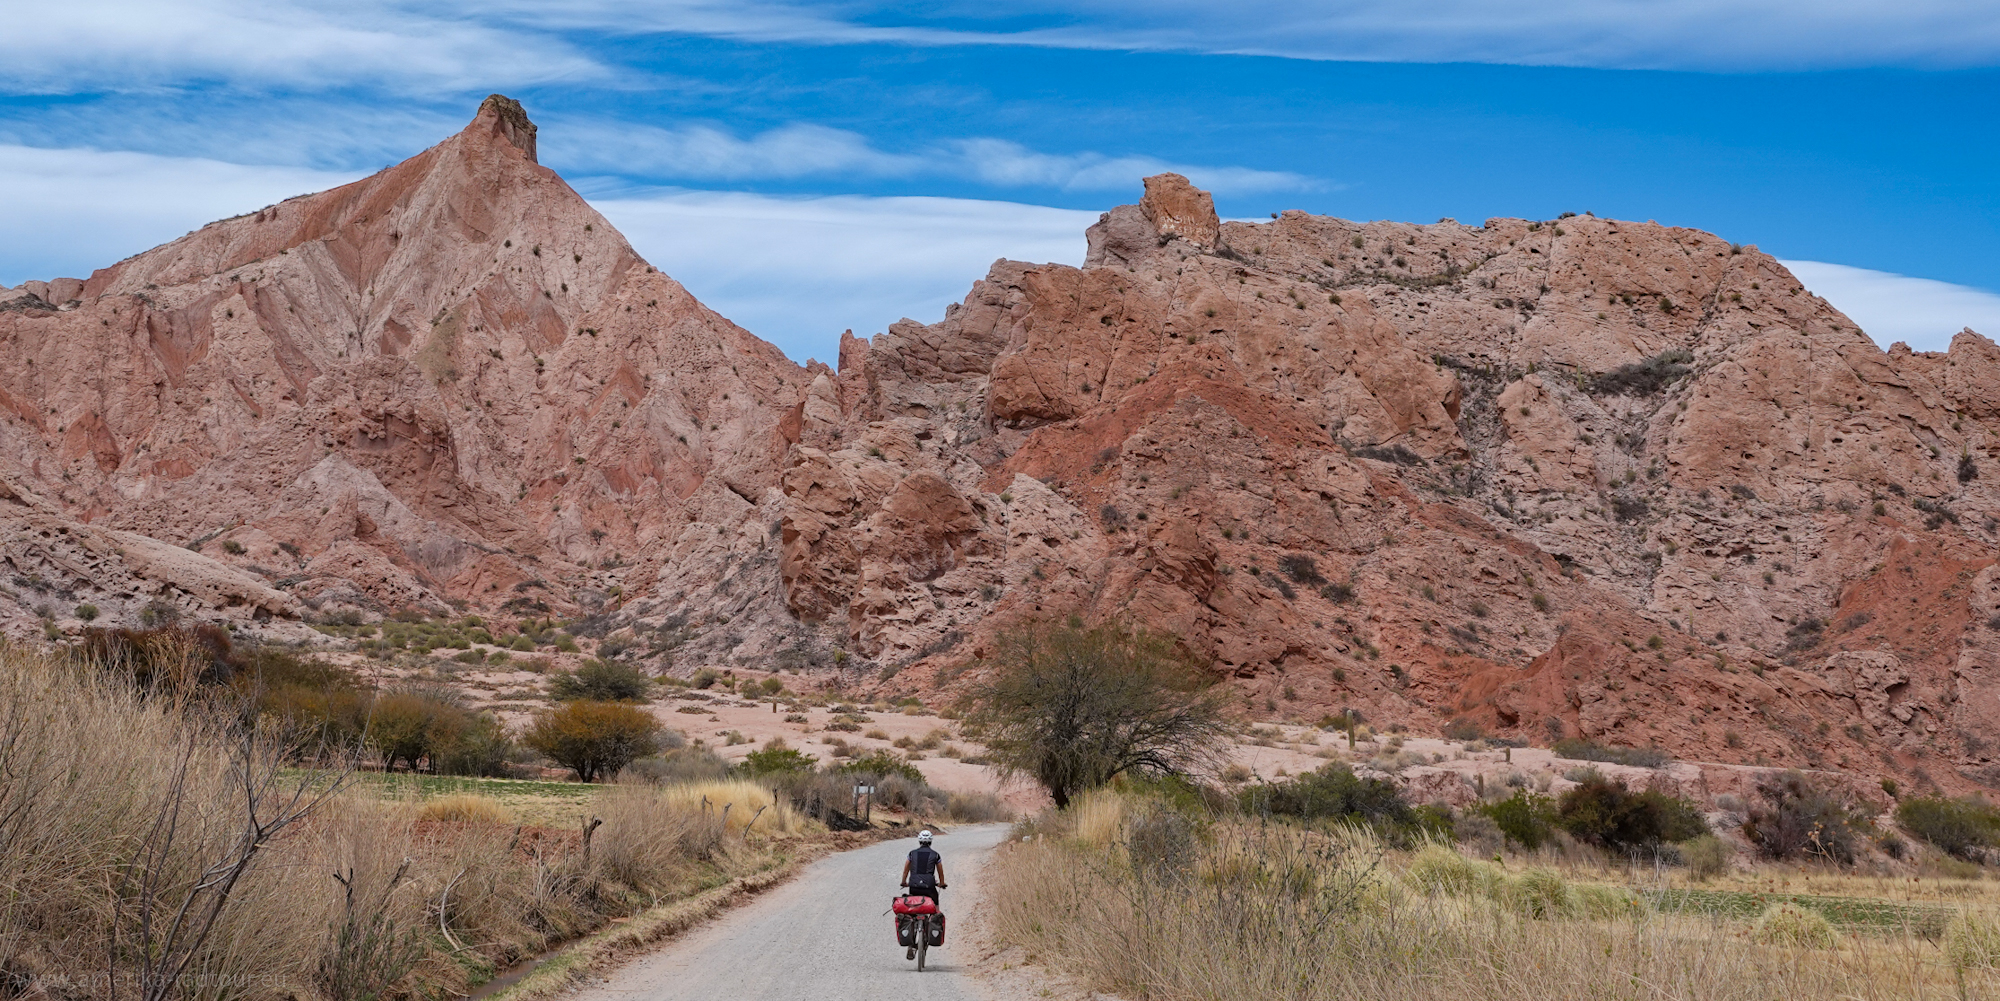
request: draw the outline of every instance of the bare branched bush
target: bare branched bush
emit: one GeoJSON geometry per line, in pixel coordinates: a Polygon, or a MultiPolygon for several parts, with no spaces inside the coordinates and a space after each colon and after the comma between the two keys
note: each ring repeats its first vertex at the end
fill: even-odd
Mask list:
{"type": "Polygon", "coordinates": [[[1047,789],[1058,808],[1066,807],[1072,796],[1126,773],[1175,774],[1214,764],[1217,751],[1231,733],[1213,677],[1170,636],[1107,626],[1085,629],[1079,624],[1029,623],[1003,634],[991,659],[991,674],[973,694],[978,707],[967,719],[967,734],[982,739],[1003,771],[1032,776],[1047,789]]]}

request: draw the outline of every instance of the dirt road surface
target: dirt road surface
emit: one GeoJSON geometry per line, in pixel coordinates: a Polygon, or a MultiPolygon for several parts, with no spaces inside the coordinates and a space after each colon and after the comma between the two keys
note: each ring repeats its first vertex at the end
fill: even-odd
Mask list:
{"type": "Polygon", "coordinates": [[[1007,836],[1008,824],[955,827],[936,839],[950,886],[942,896],[949,921],[947,945],[930,951],[925,972],[919,973],[896,944],[889,907],[905,855],[916,845],[909,837],[823,858],[782,886],[616,971],[608,981],[584,988],[580,1001],[754,1001],[981,1001],[989,996],[969,977],[968,962],[976,954],[966,943],[966,934],[979,919],[981,878],[989,852],[1007,836]]]}

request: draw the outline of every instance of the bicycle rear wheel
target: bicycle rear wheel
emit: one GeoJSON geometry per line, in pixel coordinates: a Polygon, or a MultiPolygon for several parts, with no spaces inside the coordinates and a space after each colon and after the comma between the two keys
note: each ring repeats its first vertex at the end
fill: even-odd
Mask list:
{"type": "Polygon", "coordinates": [[[919,973],[925,969],[927,955],[930,939],[930,924],[933,919],[927,915],[918,929],[919,939],[916,963],[919,973]]]}

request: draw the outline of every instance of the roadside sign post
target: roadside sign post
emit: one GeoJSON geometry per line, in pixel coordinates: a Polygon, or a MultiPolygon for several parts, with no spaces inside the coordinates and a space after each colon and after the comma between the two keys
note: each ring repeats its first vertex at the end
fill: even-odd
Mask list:
{"type": "Polygon", "coordinates": [[[864,823],[870,822],[872,811],[872,795],[875,790],[872,785],[858,784],[854,787],[855,800],[854,813],[860,814],[864,823]]]}

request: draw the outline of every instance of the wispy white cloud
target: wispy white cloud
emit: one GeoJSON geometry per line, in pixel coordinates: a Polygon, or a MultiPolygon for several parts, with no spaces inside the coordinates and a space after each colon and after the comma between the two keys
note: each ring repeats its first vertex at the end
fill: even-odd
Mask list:
{"type": "Polygon", "coordinates": [[[785,198],[739,193],[676,190],[595,197],[590,200],[650,262],[678,280],[707,305],[786,350],[795,359],[836,357],[839,332],[850,328],[865,337],[904,317],[934,323],[998,258],[1080,264],[1085,252],[1084,230],[1099,213],[1004,202],[944,198],[848,196],[785,198]]]}
{"type": "Polygon", "coordinates": [[[1880,346],[1886,347],[1900,340],[1916,350],[1939,351],[1948,349],[1952,337],[1967,327],[1990,337],[2000,338],[2000,294],[1972,287],[1830,263],[1799,260],[1780,261],[1811,291],[1821,296],[1852,319],[1880,346]]]}
{"type": "Polygon", "coordinates": [[[5,14],[6,30],[0,32],[0,86],[15,92],[64,93],[147,90],[219,83],[261,88],[279,86],[318,90],[354,85],[403,91],[450,91],[566,81],[603,81],[616,73],[553,34],[468,16],[457,6],[405,4],[384,0],[342,0],[334,5],[285,0],[245,3],[228,0],[74,0],[59,6],[33,9],[17,3],[5,14]]]}
{"type": "Polygon", "coordinates": [[[588,24],[605,31],[687,33],[765,42],[888,43],[931,45],[998,44],[1250,54],[1325,60],[1500,63],[1623,68],[1774,70],[1866,66],[1988,66],[2000,61],[2000,7],[1952,0],[1551,0],[1529,4],[1500,4],[1485,0],[1264,0],[1252,3],[1203,0],[1019,0],[1002,8],[960,0],[920,6],[884,2],[798,3],[766,0],[582,0],[555,11],[521,0],[500,0],[501,15],[526,23],[588,24]]]}
{"type": "Polygon", "coordinates": [[[73,93],[197,87],[219,83],[254,89],[358,87],[412,94],[566,82],[629,82],[646,74],[593,56],[588,38],[662,33],[801,44],[1006,45],[1264,55],[1315,60],[1502,63],[1593,67],[1717,70],[1790,70],[1885,65],[1933,68],[2000,65],[2000,5],[1949,0],[1557,0],[1501,5],[1487,0],[1264,0],[1254,3],[1189,0],[1020,0],[1003,8],[961,0],[921,5],[865,0],[819,3],[778,0],[491,0],[474,6],[433,0],[346,0],[332,5],[283,0],[248,4],[226,0],[75,0],[58,8],[8,11],[0,42],[0,87],[18,93],[73,93]]]}
{"type": "Polygon", "coordinates": [[[789,124],[744,139],[709,125],[663,128],[585,121],[563,123],[546,131],[545,161],[567,168],[673,180],[734,181],[807,178],[889,178],[944,177],[1004,188],[1042,187],[1063,190],[1134,190],[1140,178],[1167,170],[1184,174],[1200,186],[1230,194],[1323,189],[1329,185],[1293,172],[1178,164],[1146,156],[1112,156],[1100,153],[1052,154],[996,138],[951,140],[911,152],[887,152],[857,133],[811,124],[789,124]]]}
{"type": "Polygon", "coordinates": [[[297,194],[329,188],[356,179],[354,174],[287,167],[247,166],[206,159],[167,157],[138,153],[0,145],[0,191],[6,192],[7,211],[0,213],[0,283],[15,285],[28,278],[85,277],[90,271],[176,238],[211,221],[255,209],[297,194]]]}

